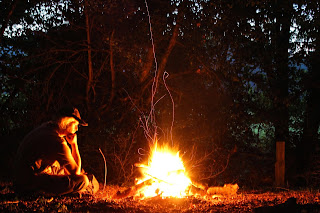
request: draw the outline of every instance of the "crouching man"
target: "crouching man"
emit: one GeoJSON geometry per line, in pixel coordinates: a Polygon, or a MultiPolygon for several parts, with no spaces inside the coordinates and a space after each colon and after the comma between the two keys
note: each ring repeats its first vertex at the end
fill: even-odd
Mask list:
{"type": "Polygon", "coordinates": [[[81,159],[77,142],[77,137],[78,125],[86,126],[88,125],[85,121],[81,119],[78,109],[71,107],[67,107],[60,110],[58,114],[54,120],[43,124],[29,133],[22,142],[19,147],[16,155],[14,173],[15,178],[14,181],[15,190],[19,193],[30,193],[39,192],[51,195],[61,195],[73,193],[88,193],[93,194],[97,192],[99,188],[99,184],[93,175],[88,175],[84,173],[81,167],[81,159]]]}

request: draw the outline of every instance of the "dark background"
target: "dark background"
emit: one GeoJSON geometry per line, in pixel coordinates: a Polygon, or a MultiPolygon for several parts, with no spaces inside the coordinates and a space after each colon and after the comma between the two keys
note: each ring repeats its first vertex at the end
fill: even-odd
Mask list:
{"type": "Polygon", "coordinates": [[[148,1],[148,11],[144,1],[123,0],[115,1],[104,0],[86,1],[34,1],[2,0],[0,4],[1,37],[0,44],[0,79],[1,83],[0,104],[0,135],[0,175],[2,180],[11,180],[14,155],[19,144],[25,135],[36,126],[50,119],[58,108],[66,104],[77,106],[89,126],[80,128],[78,140],[83,166],[87,172],[94,173],[100,182],[104,181],[104,163],[99,147],[106,157],[108,170],[107,182],[111,184],[131,185],[138,174],[133,164],[146,161],[152,141],[148,136],[156,134],[160,143],[168,143],[178,148],[192,180],[211,185],[221,185],[225,183],[237,183],[241,186],[255,187],[260,186],[274,186],[275,141],[286,141],[286,186],[318,186],[320,176],[319,139],[320,101],[320,42],[319,34],[320,14],[318,0],[284,1],[202,1],[156,0],[148,1]],[[152,32],[150,28],[148,12],[151,18],[152,32]]]}

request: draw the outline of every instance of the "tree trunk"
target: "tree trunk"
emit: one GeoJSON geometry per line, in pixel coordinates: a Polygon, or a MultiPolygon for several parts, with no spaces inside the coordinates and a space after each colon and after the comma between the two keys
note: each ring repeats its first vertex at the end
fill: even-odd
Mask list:
{"type": "Polygon", "coordinates": [[[152,46],[148,48],[147,56],[146,61],[142,69],[142,70],[140,77],[140,83],[142,83],[147,79],[154,62],[154,57],[153,50],[152,46]]]}
{"type": "MultiPolygon", "coordinates": [[[[312,154],[315,152],[318,141],[318,132],[320,121],[320,60],[320,38],[319,33],[315,33],[316,37],[315,44],[315,51],[312,53],[310,53],[310,58],[308,66],[309,71],[309,78],[306,82],[307,94],[307,102],[305,114],[304,128],[302,138],[300,142],[297,146],[297,172],[302,174],[309,169],[312,161],[312,154]]],[[[314,16],[315,20],[314,23],[319,23],[320,19],[320,14],[318,10],[314,16]]]]}
{"type": "Polygon", "coordinates": [[[289,103],[288,104],[289,76],[289,53],[290,31],[292,12],[292,4],[290,0],[284,5],[277,5],[276,25],[275,40],[275,59],[274,57],[276,71],[275,75],[276,79],[275,79],[273,87],[274,93],[275,121],[275,140],[288,142],[289,136],[289,113],[288,109],[289,103]]]}
{"type": "Polygon", "coordinates": [[[283,186],[285,181],[285,158],[284,160],[285,152],[285,144],[289,139],[289,108],[288,110],[289,102],[289,59],[290,31],[292,13],[293,5],[290,0],[285,3],[281,2],[276,2],[275,10],[276,14],[275,33],[273,38],[275,43],[274,44],[275,51],[274,58],[275,66],[275,70],[274,77],[275,75],[274,84],[272,86],[274,101],[274,115],[275,137],[275,141],[277,144],[277,157],[277,161],[275,167],[275,182],[277,186],[283,186]]]}
{"type": "MultiPolygon", "coordinates": [[[[173,31],[173,33],[170,40],[169,45],[165,53],[162,58],[157,74],[154,81],[155,81],[152,87],[151,102],[152,107],[154,105],[154,101],[153,99],[157,91],[159,78],[161,76],[162,78],[163,73],[164,73],[167,62],[170,55],[174,47],[175,46],[179,31],[179,24],[178,20],[176,25],[173,31]]],[[[179,15],[181,14],[180,12],[179,15]]]]}
{"type": "Polygon", "coordinates": [[[113,46],[114,30],[113,30],[111,35],[110,38],[110,45],[109,43],[110,49],[110,62],[111,78],[111,83],[112,85],[111,92],[109,100],[109,106],[110,108],[115,95],[115,80],[116,82],[115,78],[116,78],[114,66],[113,48],[113,46]]]}
{"type": "Polygon", "coordinates": [[[282,188],[285,184],[285,142],[283,141],[277,141],[276,144],[276,155],[275,172],[275,182],[276,186],[281,186],[282,188]]]}
{"type": "Polygon", "coordinates": [[[93,74],[92,57],[92,52],[90,34],[90,26],[89,21],[88,6],[88,2],[89,1],[85,0],[85,7],[84,12],[85,10],[86,26],[87,41],[87,45],[88,51],[87,49],[88,55],[88,77],[86,89],[86,99],[85,97],[87,109],[89,110],[89,95],[91,87],[93,80],[93,74]]]}

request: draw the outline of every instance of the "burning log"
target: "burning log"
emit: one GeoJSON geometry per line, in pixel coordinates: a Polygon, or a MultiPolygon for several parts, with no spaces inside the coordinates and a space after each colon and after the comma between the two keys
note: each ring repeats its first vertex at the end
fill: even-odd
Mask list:
{"type": "Polygon", "coordinates": [[[217,186],[209,187],[209,188],[200,184],[193,182],[191,186],[190,185],[189,194],[192,195],[208,196],[217,195],[232,195],[236,194],[239,188],[238,184],[224,184],[224,186],[217,186]]]}
{"type": "Polygon", "coordinates": [[[193,184],[190,186],[189,193],[191,195],[196,195],[205,196],[207,194],[207,190],[206,189],[201,187],[197,187],[197,186],[193,184]]]}
{"type": "Polygon", "coordinates": [[[177,152],[171,150],[168,145],[160,146],[154,145],[153,151],[147,164],[136,163],[135,166],[141,169],[142,178],[137,178],[137,184],[123,191],[118,191],[113,197],[116,199],[120,199],[132,196],[135,197],[155,197],[159,196],[163,198],[166,197],[176,197],[178,198],[195,195],[205,196],[218,195],[231,195],[236,193],[239,188],[237,184],[227,184],[222,187],[206,187],[193,181],[189,178],[181,158],[180,158],[178,150],[177,152]]]}
{"type": "Polygon", "coordinates": [[[232,195],[236,194],[239,188],[238,184],[224,184],[224,186],[222,187],[209,187],[207,191],[207,194],[210,195],[232,195]]]}
{"type": "Polygon", "coordinates": [[[144,168],[149,169],[150,167],[146,165],[139,163],[135,163],[134,166],[140,168],[144,168]]]}
{"type": "MultiPolygon", "coordinates": [[[[210,187],[209,188],[197,183],[193,182],[190,186],[187,194],[190,196],[191,195],[207,196],[218,195],[235,195],[240,187],[236,184],[226,184],[222,187],[218,186],[210,187]]],[[[136,196],[140,190],[147,186],[151,186],[154,182],[166,182],[164,181],[159,179],[151,176],[151,178],[134,186],[127,189],[123,191],[119,191],[112,197],[115,199],[121,199],[133,196],[136,196]]]]}
{"type": "Polygon", "coordinates": [[[136,195],[137,192],[141,189],[146,186],[150,186],[155,181],[151,178],[141,183],[131,187],[121,192],[122,191],[118,191],[113,197],[115,199],[121,199],[132,196],[136,195]]]}

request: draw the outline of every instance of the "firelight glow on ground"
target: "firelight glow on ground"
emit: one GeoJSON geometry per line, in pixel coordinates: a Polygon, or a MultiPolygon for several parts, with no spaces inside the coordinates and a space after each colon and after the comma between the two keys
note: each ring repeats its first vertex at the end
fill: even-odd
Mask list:
{"type": "Polygon", "coordinates": [[[152,197],[160,195],[162,197],[182,197],[186,196],[186,192],[191,184],[191,180],[186,174],[184,165],[182,160],[179,155],[179,152],[175,152],[170,150],[169,146],[166,145],[159,147],[156,142],[147,165],[140,165],[144,177],[138,180],[137,184],[141,183],[149,179],[153,179],[153,183],[141,189],[140,192],[145,197],[152,197]]]}

